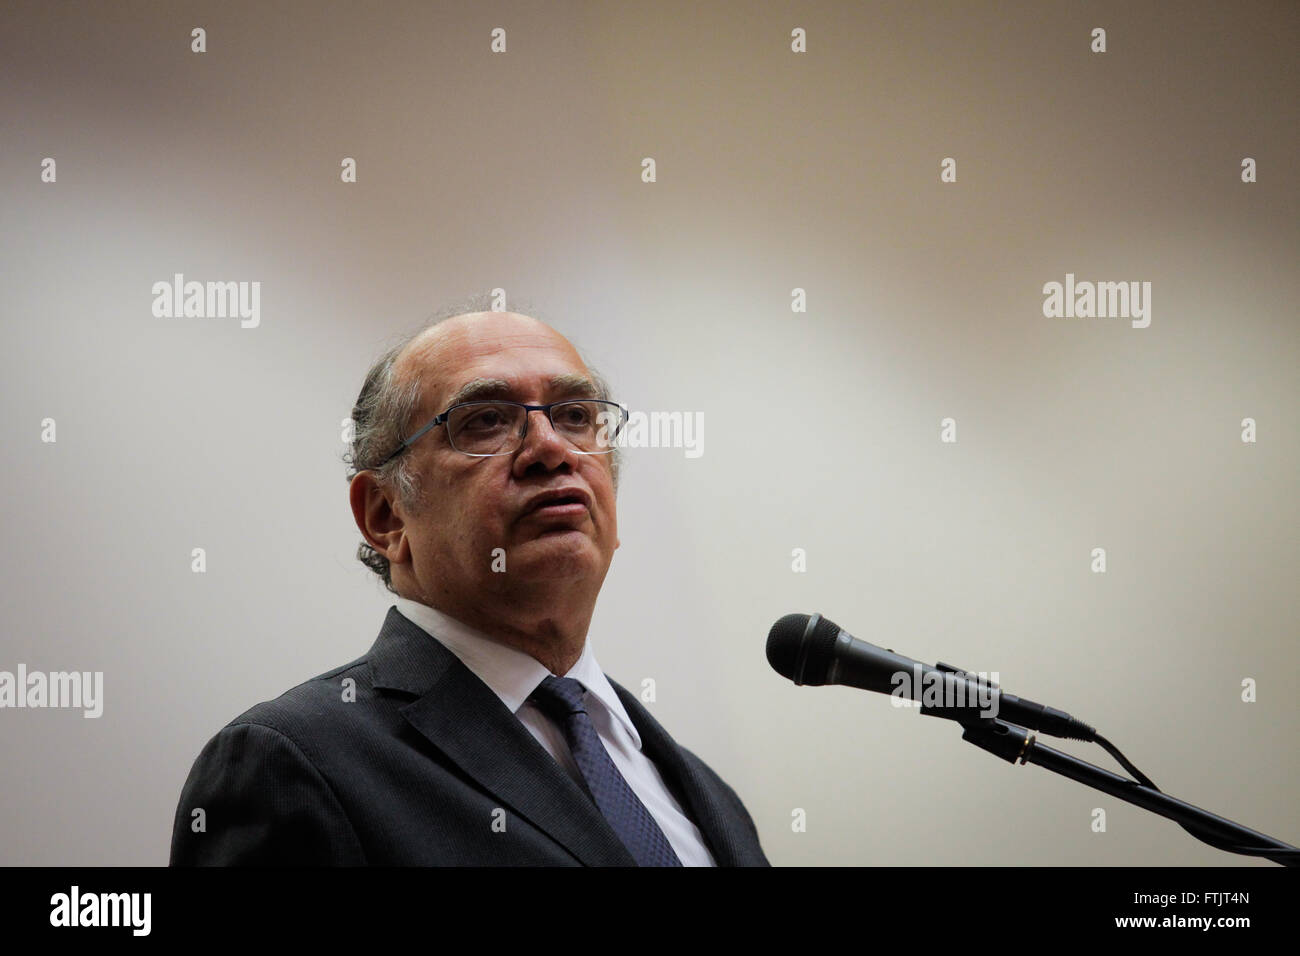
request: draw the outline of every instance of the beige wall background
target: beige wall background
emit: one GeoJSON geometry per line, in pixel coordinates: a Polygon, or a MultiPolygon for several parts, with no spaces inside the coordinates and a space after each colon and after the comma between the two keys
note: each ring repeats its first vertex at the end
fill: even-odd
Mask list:
{"type": "MultiPolygon", "coordinates": [[[[795,688],[766,665],[766,630],[783,613],[820,611],[861,638],[921,659],[1000,673],[1004,688],[1088,719],[1169,793],[1287,841],[1300,840],[1298,444],[1298,9],[1293,3],[6,3],[0,14],[0,226],[4,468],[0,669],[103,671],[104,716],[65,710],[0,710],[0,858],[5,864],[164,865],[179,788],[204,741],[247,707],[367,650],[390,602],[353,555],[358,538],[346,502],[341,428],[372,358],[444,302],[496,288],[570,335],[634,409],[703,412],[705,450],[630,449],[619,499],[621,540],[590,634],[604,669],[627,686],[656,679],[655,714],[743,795],[774,864],[1252,864],[1196,843],[1173,824],[1034,767],[1010,766],[960,741],[960,730],[851,688],[795,688]],[[244,330],[237,319],[154,318],[151,285],[180,272],[190,279],[261,282],[261,325],[244,330]],[[1070,273],[1082,280],[1151,282],[1151,320],[1044,318],[1042,286],[1070,273]],[[358,182],[340,182],[342,158],[357,159],[358,182]],[[192,28],[206,29],[207,53],[190,52],[192,28]],[[942,158],[957,160],[957,182],[940,182],[942,158]],[[192,548],[206,548],[207,573],[191,572],[192,548]],[[1258,162],[1258,182],[1241,182],[1243,157],[1258,162]],[[790,51],[792,29],[807,30],[807,53],[790,51]],[[657,182],[641,182],[642,158],[657,160],[657,182]],[[940,442],[940,420],[952,417],[958,442],[940,442]],[[43,158],[57,160],[57,183],[41,182],[43,158]],[[807,313],[791,312],[793,288],[807,290],[807,313]],[[1095,547],[1107,549],[1107,573],[1090,570],[1095,547]],[[506,29],[507,53],[490,52],[495,27],[506,29]],[[1257,421],[1258,441],[1241,442],[1244,417],[1257,421]]],[[[1117,770],[1098,747],[1052,745],[1117,770]]]]}

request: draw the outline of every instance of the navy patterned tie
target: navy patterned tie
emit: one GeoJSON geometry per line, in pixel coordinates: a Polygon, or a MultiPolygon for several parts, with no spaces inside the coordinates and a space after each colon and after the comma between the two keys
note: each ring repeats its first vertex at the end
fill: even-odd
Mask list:
{"type": "Polygon", "coordinates": [[[583,704],[584,688],[576,679],[547,676],[532,695],[538,707],[561,726],[575,761],[596,805],[640,866],[677,867],[683,866],[663,832],[617,768],[600,739],[583,704]]]}

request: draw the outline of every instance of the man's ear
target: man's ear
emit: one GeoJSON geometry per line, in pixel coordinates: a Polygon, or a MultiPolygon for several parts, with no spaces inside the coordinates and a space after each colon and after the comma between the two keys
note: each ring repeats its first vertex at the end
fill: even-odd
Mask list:
{"type": "Polygon", "coordinates": [[[405,530],[405,522],[394,507],[392,497],[371,471],[362,471],[353,478],[349,488],[349,501],[357,527],[368,544],[392,563],[404,563],[410,560],[410,547],[405,530]]]}

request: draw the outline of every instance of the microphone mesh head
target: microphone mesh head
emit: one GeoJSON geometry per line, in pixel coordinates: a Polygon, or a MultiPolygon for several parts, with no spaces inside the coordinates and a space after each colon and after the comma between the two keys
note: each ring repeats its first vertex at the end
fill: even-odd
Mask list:
{"type": "Polygon", "coordinates": [[[766,645],[766,656],[773,669],[786,678],[794,681],[802,636],[811,616],[804,614],[788,614],[777,621],[770,629],[766,645]]]}
{"type": "Polygon", "coordinates": [[[826,684],[827,676],[834,661],[835,646],[841,630],[839,626],[823,617],[819,617],[816,626],[805,642],[804,652],[800,665],[802,672],[797,679],[803,685],[820,686],[826,684]]]}
{"type": "Polygon", "coordinates": [[[810,634],[808,629],[812,616],[804,614],[789,614],[777,621],[770,630],[766,648],[769,663],[777,672],[800,685],[820,686],[826,683],[826,678],[834,659],[835,644],[840,632],[839,626],[819,616],[810,634]]]}

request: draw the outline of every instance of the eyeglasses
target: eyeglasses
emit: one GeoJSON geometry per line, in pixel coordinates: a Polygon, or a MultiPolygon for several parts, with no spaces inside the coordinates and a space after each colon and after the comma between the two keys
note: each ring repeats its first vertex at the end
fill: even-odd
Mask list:
{"type": "Polygon", "coordinates": [[[454,405],[417,431],[377,467],[382,467],[403,452],[435,426],[446,424],[449,443],[454,450],[470,456],[485,457],[512,454],[521,447],[527,431],[529,412],[545,411],[555,432],[570,443],[579,454],[607,454],[613,451],[618,436],[627,419],[627,409],[618,403],[604,400],[584,399],[562,401],[541,405],[531,405],[508,401],[476,401],[454,405]]]}

